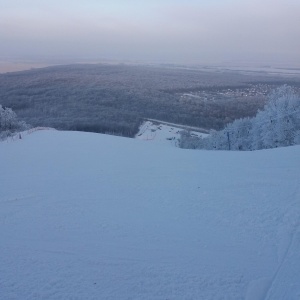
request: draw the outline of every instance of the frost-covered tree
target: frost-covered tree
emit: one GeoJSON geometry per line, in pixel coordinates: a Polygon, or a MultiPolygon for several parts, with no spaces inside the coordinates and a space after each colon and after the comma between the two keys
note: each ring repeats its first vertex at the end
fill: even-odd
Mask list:
{"type": "Polygon", "coordinates": [[[199,145],[198,145],[200,140],[198,138],[192,137],[191,132],[187,130],[183,130],[180,132],[180,136],[179,140],[178,145],[180,148],[189,149],[195,149],[199,147],[199,145]]]}
{"type": "Polygon", "coordinates": [[[271,93],[269,100],[264,109],[264,121],[262,134],[263,148],[272,148],[277,147],[288,146],[293,144],[296,131],[299,124],[299,115],[300,103],[299,96],[296,95],[291,87],[284,85],[271,93]]]}
{"type": "Polygon", "coordinates": [[[0,104],[0,130],[2,131],[11,130],[17,123],[17,117],[15,113],[13,112],[11,108],[3,108],[0,104]]]}
{"type": "Polygon", "coordinates": [[[30,127],[24,122],[20,121],[18,121],[17,116],[14,111],[10,108],[5,108],[0,105],[0,139],[2,139],[9,136],[14,134],[15,133],[20,131],[25,130],[30,127]]]}
{"type": "Polygon", "coordinates": [[[242,118],[244,119],[239,119],[234,121],[230,126],[230,130],[228,134],[230,145],[231,150],[251,150],[252,146],[252,141],[250,133],[252,129],[252,123],[250,118],[242,118]]]}
{"type": "Polygon", "coordinates": [[[252,123],[251,129],[249,135],[250,135],[251,145],[251,150],[258,150],[263,148],[263,146],[262,133],[264,129],[263,126],[265,122],[264,119],[264,112],[259,110],[256,116],[256,117],[251,119],[251,125],[252,123]]]}
{"type": "Polygon", "coordinates": [[[296,131],[294,139],[294,144],[300,144],[300,130],[296,131]]]}

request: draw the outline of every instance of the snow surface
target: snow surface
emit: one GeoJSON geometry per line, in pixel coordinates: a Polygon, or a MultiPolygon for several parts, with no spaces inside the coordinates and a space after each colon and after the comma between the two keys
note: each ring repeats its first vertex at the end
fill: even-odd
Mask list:
{"type": "MultiPolygon", "coordinates": [[[[180,137],[180,132],[185,129],[179,127],[174,124],[170,125],[161,123],[159,121],[155,122],[151,121],[145,121],[140,128],[138,134],[134,137],[137,139],[157,144],[161,144],[169,146],[178,146],[178,141],[180,137]]],[[[207,134],[198,132],[196,131],[192,131],[191,134],[195,136],[202,137],[207,136],[207,134]]]]}
{"type": "Polygon", "coordinates": [[[299,180],[300,176],[300,146],[252,152],[194,151],[162,146],[133,139],[88,133],[49,131],[38,131],[20,140],[0,143],[0,238],[0,299],[7,299],[238,299],[300,299],[300,204],[299,180]]]}

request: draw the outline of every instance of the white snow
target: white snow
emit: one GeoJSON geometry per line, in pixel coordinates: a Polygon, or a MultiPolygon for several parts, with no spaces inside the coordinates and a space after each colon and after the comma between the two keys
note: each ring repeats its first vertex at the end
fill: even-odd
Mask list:
{"type": "MultiPolygon", "coordinates": [[[[165,145],[170,146],[178,146],[178,141],[180,137],[180,132],[185,129],[177,127],[181,125],[172,124],[168,124],[160,123],[160,121],[145,121],[141,126],[138,133],[135,137],[137,139],[157,144],[165,145]]],[[[207,134],[196,131],[192,131],[191,134],[195,136],[202,137],[207,136],[207,134]]]]}
{"type": "Polygon", "coordinates": [[[231,299],[290,299],[300,299],[300,187],[300,146],[251,152],[202,151],[184,150],[173,147],[160,147],[154,143],[146,143],[140,140],[88,133],[50,131],[36,131],[20,140],[0,143],[0,183],[0,299],[7,299],[231,299]]]}

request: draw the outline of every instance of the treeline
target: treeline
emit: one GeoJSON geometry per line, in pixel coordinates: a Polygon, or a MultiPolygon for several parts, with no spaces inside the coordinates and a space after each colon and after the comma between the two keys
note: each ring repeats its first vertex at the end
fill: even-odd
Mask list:
{"type": "Polygon", "coordinates": [[[300,96],[289,86],[285,85],[276,89],[269,95],[268,100],[263,110],[258,111],[257,115],[253,118],[245,118],[239,119],[229,124],[222,131],[214,131],[208,136],[204,138],[198,138],[193,136],[188,132],[182,132],[179,144],[180,147],[185,148],[214,150],[255,150],[282,147],[293,145],[300,144],[300,96]]]}
{"type": "MultiPolygon", "coordinates": [[[[185,91],[194,91],[205,89],[215,91],[226,86],[240,88],[251,85],[258,78],[239,74],[210,72],[148,66],[106,65],[81,65],[59,66],[14,73],[0,74],[0,103],[13,109],[19,117],[34,126],[43,126],[66,130],[77,130],[116,134],[131,137],[135,135],[141,122],[145,118],[157,119],[169,122],[210,129],[220,129],[237,118],[256,115],[257,109],[264,107],[264,98],[247,99],[243,98],[231,100],[203,101],[199,99],[183,99],[181,94],[185,91]]],[[[272,79],[263,78],[267,81],[272,79]]]]}

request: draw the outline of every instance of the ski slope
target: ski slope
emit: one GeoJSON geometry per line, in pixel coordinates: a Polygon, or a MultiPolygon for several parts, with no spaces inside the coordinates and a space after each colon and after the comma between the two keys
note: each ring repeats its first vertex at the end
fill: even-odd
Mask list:
{"type": "Polygon", "coordinates": [[[300,146],[252,152],[224,152],[185,150],[137,140],[99,134],[55,131],[36,131],[20,140],[0,143],[0,238],[0,299],[179,299],[240,299],[253,300],[300,299],[300,175],[300,146]]]}

